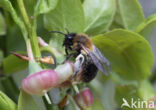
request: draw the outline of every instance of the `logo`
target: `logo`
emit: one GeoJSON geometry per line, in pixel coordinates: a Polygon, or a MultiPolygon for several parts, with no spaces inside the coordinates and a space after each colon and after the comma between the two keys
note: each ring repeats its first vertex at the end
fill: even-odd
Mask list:
{"type": "Polygon", "coordinates": [[[121,108],[124,106],[131,108],[130,107],[130,106],[125,98],[121,99],[123,100],[123,105],[122,103],[121,108]]]}
{"type": "Polygon", "coordinates": [[[139,99],[130,98],[132,99],[129,101],[128,101],[124,98],[122,99],[123,103],[121,106],[121,108],[125,107],[132,108],[156,108],[156,105],[154,103],[155,100],[151,100],[143,101],[139,99]]]}

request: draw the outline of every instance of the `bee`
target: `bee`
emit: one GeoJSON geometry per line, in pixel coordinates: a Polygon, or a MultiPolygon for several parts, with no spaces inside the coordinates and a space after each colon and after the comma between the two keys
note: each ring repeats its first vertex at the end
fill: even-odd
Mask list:
{"type": "Polygon", "coordinates": [[[81,33],[80,34],[74,33],[69,33],[67,30],[67,34],[57,31],[51,31],[49,32],[58,33],[64,35],[65,39],[64,37],[63,45],[65,48],[66,56],[66,60],[67,60],[72,56],[78,60],[76,61],[75,65],[73,77],[75,77],[78,72],[79,74],[80,70],[82,74],[83,72],[83,81],[86,82],[90,82],[96,75],[98,70],[99,70],[106,75],[111,72],[111,67],[110,63],[100,51],[93,43],[91,39],[87,34],[81,33]],[[73,52],[69,54],[69,51],[71,51],[73,52]]]}
{"type": "Polygon", "coordinates": [[[94,79],[97,73],[98,69],[92,61],[91,58],[81,53],[82,54],[79,54],[76,58],[76,60],[74,64],[74,73],[72,77],[74,78],[72,82],[77,83],[81,82],[81,81],[85,82],[89,82],[93,79],[94,79]]]}

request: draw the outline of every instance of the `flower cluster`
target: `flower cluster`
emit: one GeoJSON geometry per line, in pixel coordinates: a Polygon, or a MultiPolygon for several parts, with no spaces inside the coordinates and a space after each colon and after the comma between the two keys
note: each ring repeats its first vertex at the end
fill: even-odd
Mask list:
{"type": "Polygon", "coordinates": [[[52,88],[57,87],[59,87],[71,77],[73,73],[73,67],[71,62],[67,62],[63,64],[58,66],[55,70],[49,69],[43,70],[35,73],[25,78],[22,82],[21,88],[26,92],[30,94],[41,95],[45,95],[43,94],[52,88]]]}
{"type": "MultiPolygon", "coordinates": [[[[42,69],[35,60],[32,53],[30,42],[28,40],[27,44],[27,48],[28,56],[21,55],[16,53],[12,53],[21,59],[29,61],[29,72],[30,70],[29,76],[28,76],[22,81],[21,88],[27,93],[33,95],[37,95],[41,96],[43,95],[47,96],[46,93],[48,91],[53,88],[58,87],[58,88],[67,87],[72,87],[73,84],[77,81],[73,80],[73,76],[76,62],[74,63],[70,61],[66,61],[66,62],[62,64],[57,66],[54,70],[50,69],[42,69]]],[[[80,108],[85,109],[91,106],[93,101],[93,97],[89,88],[86,88],[84,89],[78,93],[73,97],[75,101],[80,108]]],[[[40,62],[50,64],[49,62],[52,61],[51,65],[52,63],[53,65],[54,61],[53,59],[47,60],[47,57],[44,57],[39,60],[40,62]]],[[[39,36],[38,41],[40,46],[48,46],[47,42],[46,44],[39,36]]],[[[79,79],[78,77],[77,79],[79,79]]],[[[47,100],[49,100],[48,98],[47,100]]]]}

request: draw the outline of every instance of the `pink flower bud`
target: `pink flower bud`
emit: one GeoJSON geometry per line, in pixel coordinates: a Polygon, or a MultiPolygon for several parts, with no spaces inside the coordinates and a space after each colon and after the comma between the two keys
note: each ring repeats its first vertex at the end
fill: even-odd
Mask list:
{"type": "Polygon", "coordinates": [[[42,95],[47,91],[52,88],[57,86],[58,82],[58,77],[57,73],[53,70],[47,69],[48,70],[44,70],[36,73],[25,78],[22,82],[21,88],[26,92],[30,94],[41,95],[42,95]]]}
{"type": "Polygon", "coordinates": [[[90,108],[93,103],[93,97],[91,92],[89,88],[84,88],[82,91],[74,96],[74,99],[78,106],[83,110],[88,109],[86,108],[90,108]]]}
{"type": "Polygon", "coordinates": [[[55,70],[57,72],[59,80],[59,84],[60,84],[70,79],[71,78],[74,71],[73,63],[71,62],[67,62],[63,64],[58,66],[55,70]]]}
{"type": "Polygon", "coordinates": [[[43,46],[48,46],[48,44],[40,37],[38,37],[38,41],[39,45],[45,47],[43,46]]]}

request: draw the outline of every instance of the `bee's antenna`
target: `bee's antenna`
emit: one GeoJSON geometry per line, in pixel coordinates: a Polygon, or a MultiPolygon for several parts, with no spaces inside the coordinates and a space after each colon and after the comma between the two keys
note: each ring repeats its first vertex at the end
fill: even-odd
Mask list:
{"type": "Polygon", "coordinates": [[[66,34],[59,31],[50,31],[50,33],[57,33],[61,34],[66,35],[66,34]]]}

